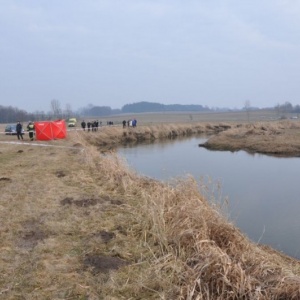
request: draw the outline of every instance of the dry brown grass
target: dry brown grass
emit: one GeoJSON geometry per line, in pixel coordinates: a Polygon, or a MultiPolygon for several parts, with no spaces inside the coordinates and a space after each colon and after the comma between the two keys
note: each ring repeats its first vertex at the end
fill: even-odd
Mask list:
{"type": "MultiPolygon", "coordinates": [[[[86,136],[90,134],[97,140],[102,133],[87,133],[73,131],[66,140],[49,142],[52,147],[0,144],[0,161],[1,165],[0,186],[1,191],[0,214],[1,223],[0,234],[0,299],[290,299],[300,299],[299,281],[300,271],[299,261],[282,255],[266,247],[260,247],[250,241],[224,217],[217,207],[209,203],[199,192],[198,183],[192,178],[167,184],[141,177],[131,171],[113,152],[100,155],[98,149],[90,144],[91,139],[86,136]],[[55,146],[66,146],[74,148],[59,148],[55,146]]],[[[110,127],[103,138],[110,146],[122,141],[123,129],[110,127]]],[[[175,125],[162,129],[148,127],[143,130],[156,136],[168,136],[170,131],[187,132],[186,124],[179,130],[175,125]]],[[[209,125],[210,130],[216,127],[209,125]]]]}
{"type": "Polygon", "coordinates": [[[164,124],[139,126],[135,128],[123,128],[120,126],[107,126],[100,128],[97,132],[77,131],[71,131],[69,135],[80,135],[85,141],[102,149],[112,149],[120,145],[130,143],[137,143],[145,141],[151,141],[167,139],[173,139],[179,137],[189,136],[197,134],[212,134],[226,129],[234,125],[227,123],[196,123],[173,124],[164,124]]]}
{"type": "Polygon", "coordinates": [[[259,122],[251,124],[237,124],[230,129],[213,136],[202,146],[204,146],[209,149],[216,150],[227,150],[234,151],[245,150],[252,153],[260,153],[281,156],[300,156],[300,121],[286,121],[266,122],[259,122]]]}

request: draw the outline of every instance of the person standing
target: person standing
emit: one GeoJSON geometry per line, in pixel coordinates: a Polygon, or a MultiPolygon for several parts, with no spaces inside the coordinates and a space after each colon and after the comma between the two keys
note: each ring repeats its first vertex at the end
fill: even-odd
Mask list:
{"type": "Polygon", "coordinates": [[[81,126],[83,130],[84,131],[85,131],[86,123],[84,120],[81,122],[81,126]]]}
{"type": "Polygon", "coordinates": [[[34,123],[30,121],[28,125],[27,124],[27,129],[29,133],[29,137],[32,142],[33,140],[34,134],[34,130],[35,128],[34,123]]]}
{"type": "Polygon", "coordinates": [[[16,126],[16,131],[18,139],[18,140],[22,139],[23,140],[22,126],[20,122],[19,120],[16,126]]]}

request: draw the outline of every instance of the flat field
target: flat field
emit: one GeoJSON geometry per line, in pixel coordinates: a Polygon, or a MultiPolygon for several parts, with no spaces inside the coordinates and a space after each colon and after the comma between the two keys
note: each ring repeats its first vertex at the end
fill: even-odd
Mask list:
{"type": "MultiPolygon", "coordinates": [[[[157,123],[180,123],[203,122],[249,122],[277,120],[279,117],[275,111],[271,110],[258,110],[256,111],[244,112],[239,111],[227,112],[189,112],[167,113],[148,113],[130,114],[118,115],[100,118],[98,117],[92,117],[87,119],[93,120],[98,118],[105,125],[108,121],[112,121],[116,124],[121,124],[122,120],[137,119],[139,125],[154,125],[157,123]]],[[[287,115],[287,117],[291,117],[293,115],[287,115]]]]}

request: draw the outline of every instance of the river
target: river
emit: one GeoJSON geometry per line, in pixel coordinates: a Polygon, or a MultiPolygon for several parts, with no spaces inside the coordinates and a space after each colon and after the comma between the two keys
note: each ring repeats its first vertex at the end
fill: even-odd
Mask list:
{"type": "Polygon", "coordinates": [[[209,190],[202,190],[210,200],[222,203],[228,201],[226,213],[230,221],[234,223],[246,235],[255,242],[268,245],[293,257],[300,259],[300,199],[299,166],[300,158],[279,158],[259,154],[251,155],[243,151],[236,152],[222,151],[212,151],[198,147],[198,143],[203,143],[207,137],[191,137],[193,138],[177,139],[161,143],[142,144],[120,148],[117,152],[127,160],[128,164],[139,173],[163,181],[168,181],[174,178],[192,175],[200,184],[204,183],[209,190]]]}

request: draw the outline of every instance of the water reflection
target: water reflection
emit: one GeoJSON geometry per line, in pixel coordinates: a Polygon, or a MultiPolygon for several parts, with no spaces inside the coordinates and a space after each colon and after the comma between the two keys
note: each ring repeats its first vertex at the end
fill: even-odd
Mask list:
{"type": "Polygon", "coordinates": [[[242,151],[237,152],[211,151],[198,147],[198,144],[205,142],[205,137],[172,140],[165,143],[153,143],[119,149],[119,153],[126,158],[130,166],[142,174],[165,181],[175,177],[191,174],[197,180],[214,180],[212,186],[221,184],[221,194],[216,197],[228,198],[230,219],[245,233],[254,241],[269,245],[292,256],[300,258],[300,221],[299,217],[300,207],[299,195],[300,189],[298,177],[298,168],[299,158],[278,158],[255,154],[250,155],[242,151]]]}

